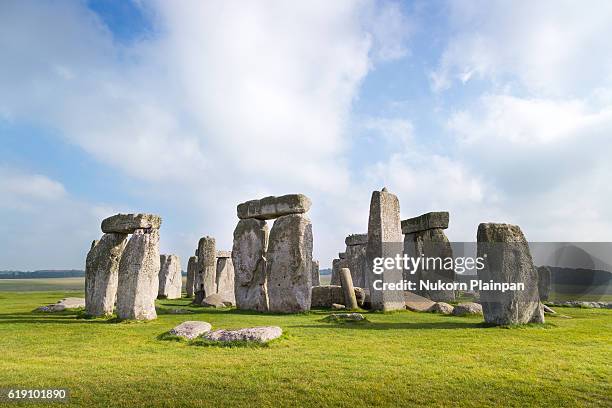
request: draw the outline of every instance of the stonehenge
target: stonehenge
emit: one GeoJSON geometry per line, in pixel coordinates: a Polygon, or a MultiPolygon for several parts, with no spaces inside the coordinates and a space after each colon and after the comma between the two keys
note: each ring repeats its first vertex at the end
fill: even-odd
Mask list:
{"type": "Polygon", "coordinates": [[[340,285],[340,269],[342,268],[346,268],[348,267],[348,263],[346,259],[343,259],[337,258],[333,260],[332,261],[332,269],[331,280],[330,284],[333,285],[340,285]]]}
{"type": "Polygon", "coordinates": [[[549,296],[551,288],[551,271],[549,267],[545,266],[541,266],[537,268],[538,282],[538,291],[540,300],[543,301],[549,300],[549,296]]]}
{"type": "Polygon", "coordinates": [[[198,260],[197,256],[191,256],[188,261],[187,271],[186,288],[187,298],[193,298],[195,291],[195,278],[197,271],[197,266],[198,260]]]}
{"type": "Polygon", "coordinates": [[[216,280],[216,284],[217,292],[224,301],[228,301],[235,305],[235,295],[234,291],[235,273],[230,251],[217,251],[216,280]]]}
{"type": "Polygon", "coordinates": [[[159,231],[162,221],[160,216],[152,214],[117,214],[103,220],[100,226],[104,235],[98,240],[94,240],[86,259],[85,298],[85,311],[90,316],[112,315],[115,304],[117,316],[122,319],[150,320],[156,317],[154,301],[158,294],[160,267],[159,240],[159,231]],[[129,233],[133,235],[128,240],[129,233]]]}
{"type": "Polygon", "coordinates": [[[310,310],[312,278],[312,252],[313,242],[311,221],[304,215],[311,207],[311,199],[301,194],[291,194],[278,197],[272,196],[239,204],[236,209],[239,221],[234,231],[232,257],[235,273],[235,289],[236,304],[239,309],[262,311],[270,311],[288,313],[310,310]],[[275,218],[274,224],[269,232],[266,221],[275,218]]]}
{"type": "MultiPolygon", "coordinates": [[[[444,232],[449,223],[449,212],[430,212],[417,217],[401,221],[402,232],[404,236],[404,254],[415,258],[422,255],[428,258],[436,258],[445,259],[453,256],[451,245],[444,232]]],[[[441,264],[434,265],[430,268],[420,268],[415,271],[404,271],[404,279],[418,283],[422,282],[435,282],[439,281],[451,283],[456,279],[454,270],[445,270],[441,264]]],[[[451,302],[455,300],[455,294],[453,290],[424,290],[417,290],[420,295],[437,302],[451,302]]]]}
{"type": "Polygon", "coordinates": [[[385,268],[381,274],[374,274],[374,258],[394,258],[398,255],[402,256],[402,234],[400,222],[400,214],[399,201],[397,197],[384,188],[380,191],[373,191],[371,199],[368,226],[368,240],[366,246],[366,253],[370,299],[372,309],[386,311],[405,309],[404,295],[402,291],[386,289],[381,285],[390,283],[394,284],[401,283],[403,276],[402,270],[396,267],[390,268],[385,268]]]}
{"type": "Polygon", "coordinates": [[[160,258],[159,285],[158,294],[158,298],[176,299],[181,298],[182,292],[182,279],[180,259],[177,255],[166,255],[162,254],[160,258]]]}
{"type": "Polygon", "coordinates": [[[346,247],[346,252],[345,250],[347,267],[351,271],[351,275],[355,286],[364,288],[368,286],[367,279],[368,274],[367,271],[366,250],[367,240],[367,234],[354,234],[346,237],[345,241],[346,247]]]}
{"type": "Polygon", "coordinates": [[[478,228],[477,237],[477,256],[484,259],[484,268],[478,270],[478,278],[483,281],[524,283],[524,290],[510,291],[481,291],[480,296],[485,322],[497,325],[508,325],[544,322],[544,314],[538,291],[538,274],[533,262],[528,244],[520,228],[516,225],[489,223],[481,223],[478,228]]]}
{"type": "Polygon", "coordinates": [[[199,239],[198,246],[197,267],[194,282],[195,292],[202,291],[204,292],[204,297],[213,294],[217,292],[216,281],[217,270],[216,261],[216,243],[215,238],[206,236],[199,239]]]}
{"type": "Polygon", "coordinates": [[[319,261],[313,259],[312,264],[312,278],[311,280],[312,286],[316,286],[320,285],[320,276],[319,271],[320,267],[319,265],[319,261]]]}
{"type": "MultiPolygon", "coordinates": [[[[311,308],[330,308],[334,304],[340,304],[344,305],[346,301],[343,289],[340,285],[323,285],[321,286],[313,286],[311,293],[311,308]]],[[[358,306],[363,308],[366,298],[365,290],[363,288],[353,287],[358,306]]]]}
{"type": "Polygon", "coordinates": [[[342,268],[340,271],[340,275],[344,297],[345,299],[345,305],[347,309],[356,310],[358,306],[353,284],[350,270],[347,268],[342,268]]]}

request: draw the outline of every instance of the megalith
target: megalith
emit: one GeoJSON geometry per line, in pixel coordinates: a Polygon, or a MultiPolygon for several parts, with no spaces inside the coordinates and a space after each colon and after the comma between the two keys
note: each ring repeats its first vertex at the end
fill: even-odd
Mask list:
{"type": "Polygon", "coordinates": [[[195,291],[203,291],[205,297],[217,292],[216,283],[216,272],[217,268],[216,263],[216,243],[215,238],[207,236],[200,238],[198,245],[197,269],[194,284],[195,291]]]}
{"type": "Polygon", "coordinates": [[[393,194],[388,192],[385,187],[380,191],[373,191],[371,199],[368,226],[368,239],[366,247],[366,254],[368,274],[368,282],[372,309],[386,311],[405,309],[404,292],[388,286],[401,284],[403,277],[402,271],[397,264],[391,268],[384,268],[381,273],[375,273],[374,266],[375,258],[395,258],[402,255],[402,235],[400,221],[399,199],[393,194]]]}
{"type": "Polygon", "coordinates": [[[345,300],[344,304],[348,310],[349,309],[354,310],[358,308],[358,304],[356,298],[350,270],[347,268],[342,268],[340,271],[341,285],[343,290],[344,300],[345,300]]]}
{"type": "Polygon", "coordinates": [[[160,215],[139,213],[140,214],[117,214],[103,220],[101,224],[101,228],[104,233],[116,233],[129,234],[133,233],[138,229],[159,229],[162,222],[160,215]]]}
{"type": "Polygon", "coordinates": [[[446,289],[438,289],[437,282],[450,283],[455,282],[455,270],[451,269],[444,269],[445,265],[452,265],[443,261],[453,257],[451,245],[444,232],[449,223],[449,212],[431,212],[401,222],[402,230],[404,237],[404,254],[414,258],[422,256],[429,261],[424,266],[415,271],[409,270],[404,270],[404,279],[414,281],[418,286],[415,292],[424,297],[437,302],[453,302],[455,298],[455,291],[446,289]],[[434,284],[436,288],[428,288],[424,283],[434,284]]]}
{"type": "Polygon", "coordinates": [[[93,241],[92,246],[86,258],[85,289],[85,312],[91,316],[101,316],[113,314],[117,291],[119,264],[127,242],[128,235],[121,233],[106,233],[98,240],[93,241]]]}
{"type": "Polygon", "coordinates": [[[340,285],[340,269],[348,267],[348,264],[346,259],[341,259],[337,258],[332,260],[332,269],[331,280],[330,284],[333,285],[340,285]]]}
{"type": "Polygon", "coordinates": [[[507,224],[483,223],[478,226],[477,239],[477,257],[484,259],[484,268],[478,270],[478,278],[483,282],[524,284],[524,290],[480,290],[480,296],[485,322],[498,325],[507,325],[533,323],[544,323],[544,314],[538,291],[538,274],[533,262],[528,244],[519,226],[507,224]]]}
{"type": "Polygon", "coordinates": [[[181,298],[182,292],[182,277],[180,259],[177,255],[170,255],[162,254],[160,258],[159,285],[158,292],[158,298],[177,299],[181,298]]]}
{"type": "Polygon", "coordinates": [[[265,256],[268,244],[269,232],[265,220],[249,218],[239,220],[233,234],[232,260],[234,268],[234,288],[236,305],[238,309],[259,311],[263,312],[268,310],[268,297],[266,273],[266,260],[265,256]]]}
{"type": "Polygon", "coordinates": [[[367,265],[366,256],[367,234],[354,234],[346,237],[345,241],[346,247],[346,252],[345,250],[347,267],[350,270],[354,286],[363,288],[367,288],[367,265]]]}
{"type": "Polygon", "coordinates": [[[237,214],[239,219],[247,219],[251,218],[265,220],[277,218],[284,215],[305,213],[311,208],[311,200],[303,194],[291,194],[277,197],[271,196],[260,199],[248,201],[237,206],[237,214]]]}
{"type": "Polygon", "coordinates": [[[235,277],[235,273],[230,251],[217,251],[217,261],[216,280],[217,292],[223,300],[235,304],[235,292],[234,287],[235,277]]]}
{"type": "Polygon", "coordinates": [[[197,270],[197,264],[198,260],[197,256],[191,256],[188,261],[187,272],[186,286],[187,298],[193,298],[195,291],[195,278],[197,270]]]}
{"type": "Polygon", "coordinates": [[[149,320],[156,319],[155,300],[158,294],[160,265],[159,242],[159,229],[136,229],[127,243],[119,264],[119,273],[117,295],[117,316],[121,319],[149,320]]]}
{"type": "Polygon", "coordinates": [[[313,260],[312,263],[312,286],[319,286],[320,284],[320,276],[319,271],[320,267],[319,262],[318,260],[313,260]]]}
{"type": "Polygon", "coordinates": [[[310,310],[312,279],[312,254],[313,246],[312,225],[309,219],[303,214],[289,214],[276,218],[270,233],[267,255],[267,267],[269,306],[269,311],[290,313],[310,310]]]}
{"type": "Polygon", "coordinates": [[[538,280],[538,289],[539,297],[541,301],[545,301],[549,300],[549,298],[551,287],[551,269],[547,266],[541,266],[537,268],[538,280]]]}

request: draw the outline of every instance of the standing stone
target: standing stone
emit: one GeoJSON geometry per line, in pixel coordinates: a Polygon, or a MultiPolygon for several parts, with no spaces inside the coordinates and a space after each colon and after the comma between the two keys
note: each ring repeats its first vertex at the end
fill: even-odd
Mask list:
{"type": "Polygon", "coordinates": [[[200,238],[198,245],[198,263],[194,286],[196,292],[199,291],[204,291],[204,297],[208,296],[217,292],[216,283],[216,243],[215,238],[207,236],[200,238]]]}
{"type": "MultiPolygon", "coordinates": [[[[431,212],[423,215],[402,221],[402,232],[404,236],[404,253],[410,257],[418,257],[422,255],[427,259],[432,260],[439,259],[439,262],[433,262],[426,268],[420,268],[416,271],[404,271],[404,278],[417,284],[428,282],[435,285],[438,281],[445,283],[452,283],[455,279],[455,273],[453,269],[444,269],[444,260],[453,257],[452,249],[449,241],[443,230],[449,226],[449,212],[431,212]]],[[[417,287],[417,294],[437,302],[451,302],[455,300],[455,292],[451,290],[430,289],[417,287]]]]}
{"type": "Polygon", "coordinates": [[[313,259],[312,264],[312,286],[319,286],[320,284],[320,277],[319,270],[320,266],[319,265],[319,261],[313,259]]]}
{"type": "Polygon", "coordinates": [[[159,279],[158,298],[177,299],[181,298],[182,292],[182,279],[180,259],[177,255],[160,255],[160,266],[159,279]]]}
{"type": "Polygon", "coordinates": [[[197,270],[197,266],[198,260],[197,256],[193,256],[189,258],[187,270],[186,289],[188,299],[189,298],[193,298],[195,291],[195,278],[197,270]]]}
{"type": "Polygon", "coordinates": [[[333,285],[340,285],[340,269],[343,268],[348,267],[348,262],[344,259],[338,259],[338,258],[332,260],[332,269],[331,280],[330,284],[333,285]]]}
{"type": "Polygon", "coordinates": [[[541,301],[545,301],[549,300],[549,296],[551,287],[551,271],[549,267],[545,266],[541,266],[537,268],[538,280],[538,290],[539,296],[541,301]]]}
{"type": "Polygon", "coordinates": [[[264,312],[268,310],[268,297],[266,273],[266,261],[265,254],[267,249],[269,232],[265,221],[256,219],[241,219],[234,230],[233,237],[232,259],[235,273],[234,288],[236,305],[238,309],[264,312]]]}
{"type": "Polygon", "coordinates": [[[312,280],[312,254],[313,246],[312,225],[309,219],[303,214],[293,214],[282,216],[276,219],[271,230],[267,258],[268,293],[269,297],[269,310],[275,312],[302,312],[310,309],[312,280]]]}
{"type": "Polygon", "coordinates": [[[351,272],[354,285],[363,288],[368,288],[367,277],[367,263],[366,256],[367,234],[353,234],[345,238],[346,248],[346,256],[347,266],[351,272]]]}
{"type": "Polygon", "coordinates": [[[159,229],[143,230],[137,228],[128,242],[123,253],[119,266],[119,274],[117,296],[117,316],[121,319],[151,320],[156,318],[155,301],[158,294],[160,264],[159,247],[159,229]]]}
{"type": "Polygon", "coordinates": [[[358,304],[356,298],[353,284],[350,270],[347,268],[342,268],[340,271],[341,282],[345,301],[344,304],[347,308],[353,310],[358,308],[358,304]]]}
{"type": "Polygon", "coordinates": [[[369,290],[372,309],[387,311],[405,309],[404,295],[402,290],[382,289],[382,284],[400,284],[403,279],[402,269],[396,267],[384,270],[381,274],[374,274],[374,259],[379,258],[395,258],[402,253],[402,236],[400,222],[400,212],[398,197],[384,189],[380,191],[373,191],[371,199],[368,228],[368,239],[366,251],[369,290]]]}
{"type": "Polygon", "coordinates": [[[481,223],[478,228],[477,238],[478,256],[484,259],[484,268],[478,271],[478,278],[484,282],[505,283],[524,283],[524,290],[490,291],[481,291],[480,296],[485,322],[498,325],[506,325],[544,322],[544,315],[538,292],[538,277],[527,242],[520,228],[516,225],[487,223],[481,223]]]}
{"type": "Polygon", "coordinates": [[[103,235],[101,239],[94,241],[86,259],[85,290],[85,310],[88,315],[93,316],[102,316],[112,314],[115,302],[117,290],[119,265],[121,257],[127,243],[128,234],[108,233],[103,235]]]}
{"type": "MultiPolygon", "coordinates": [[[[217,292],[223,300],[235,304],[235,292],[234,287],[235,277],[235,273],[230,251],[223,251],[222,256],[218,256],[217,261],[216,282],[217,288],[217,292]]],[[[220,250],[217,255],[220,255],[220,250]]]]}

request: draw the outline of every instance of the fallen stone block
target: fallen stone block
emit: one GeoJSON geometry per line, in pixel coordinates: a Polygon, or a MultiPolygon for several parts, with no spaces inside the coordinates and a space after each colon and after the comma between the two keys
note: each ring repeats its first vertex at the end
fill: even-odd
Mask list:
{"type": "Polygon", "coordinates": [[[226,330],[222,329],[207,333],[203,336],[206,340],[221,342],[233,342],[240,341],[262,343],[266,343],[279,337],[282,335],[282,329],[277,326],[264,326],[262,327],[245,328],[236,330],[226,330]]]}
{"type": "Polygon", "coordinates": [[[212,327],[210,323],[202,321],[185,321],[174,328],[170,330],[169,334],[184,338],[190,340],[194,339],[210,331],[212,327]]]}

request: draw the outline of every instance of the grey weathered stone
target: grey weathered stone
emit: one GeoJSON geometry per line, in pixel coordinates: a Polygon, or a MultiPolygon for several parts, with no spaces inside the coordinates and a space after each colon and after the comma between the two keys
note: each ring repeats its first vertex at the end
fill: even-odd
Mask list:
{"type": "Polygon", "coordinates": [[[551,271],[549,267],[545,266],[541,266],[537,268],[538,282],[538,292],[540,300],[544,301],[548,300],[551,288],[551,271]]]}
{"type": "Polygon", "coordinates": [[[347,266],[350,270],[354,285],[358,287],[368,287],[367,278],[368,274],[366,254],[367,234],[365,239],[358,240],[350,237],[356,237],[362,235],[352,235],[346,238],[345,242],[349,242],[346,248],[346,260],[347,266]]]}
{"type": "Polygon", "coordinates": [[[431,229],[447,229],[449,222],[449,212],[431,212],[419,216],[401,221],[402,234],[409,234],[424,231],[431,229]]]}
{"type": "Polygon", "coordinates": [[[357,322],[366,320],[364,316],[360,313],[332,313],[324,318],[323,321],[334,322],[339,322],[343,321],[350,322],[357,322]]]}
{"type": "Polygon", "coordinates": [[[345,260],[346,258],[346,252],[341,252],[338,254],[338,258],[342,260],[345,260]]]}
{"type": "MultiPolygon", "coordinates": [[[[434,228],[423,231],[411,233],[404,235],[404,254],[410,257],[418,257],[423,255],[424,259],[443,260],[448,259],[453,257],[451,245],[443,230],[439,228],[434,228]]],[[[404,271],[404,278],[410,281],[414,281],[420,288],[421,282],[437,283],[439,281],[446,283],[451,283],[455,281],[455,273],[453,269],[444,269],[444,262],[435,262],[427,268],[420,268],[415,271],[404,271]]],[[[451,302],[455,300],[455,293],[453,290],[431,289],[418,289],[417,293],[434,301],[451,302]]]]}
{"type": "MultiPolygon", "coordinates": [[[[235,291],[234,287],[235,279],[235,273],[233,263],[231,257],[217,257],[217,263],[216,280],[217,292],[223,300],[235,304],[235,291]]],[[[229,255],[229,251],[225,251],[229,255]]]]}
{"type": "Polygon", "coordinates": [[[211,294],[203,299],[200,306],[209,307],[222,308],[232,304],[229,302],[226,303],[222,297],[218,294],[211,294]]]}
{"type": "MultiPolygon", "coordinates": [[[[337,285],[325,285],[321,286],[312,286],[311,308],[331,308],[333,303],[341,304],[345,304],[346,301],[344,295],[342,287],[337,285]]],[[[363,307],[366,296],[364,288],[354,287],[355,296],[359,307],[363,307]]]]}
{"type": "Polygon", "coordinates": [[[546,305],[542,305],[544,313],[551,314],[556,314],[556,310],[555,312],[553,309],[546,305]]]}
{"type": "Polygon", "coordinates": [[[484,259],[484,268],[478,270],[478,278],[484,282],[492,281],[498,283],[524,283],[524,290],[492,291],[481,291],[480,296],[485,322],[498,325],[506,325],[544,322],[544,315],[538,292],[538,277],[527,242],[520,228],[515,225],[487,223],[481,223],[478,228],[477,238],[478,256],[484,259]]]}
{"type": "Polygon", "coordinates": [[[358,308],[357,300],[355,294],[350,270],[347,268],[342,268],[340,271],[341,284],[343,291],[345,301],[344,305],[349,309],[353,310],[358,308]]]}
{"type": "Polygon", "coordinates": [[[194,285],[196,291],[203,290],[206,296],[213,294],[217,292],[216,281],[217,260],[216,255],[216,243],[215,238],[207,236],[200,238],[198,245],[198,262],[194,285]]]}
{"type": "Polygon", "coordinates": [[[366,245],[367,243],[368,237],[367,233],[363,234],[354,234],[350,235],[345,238],[345,242],[346,246],[362,245],[366,245]]]}
{"type": "Polygon", "coordinates": [[[277,326],[266,326],[262,327],[245,328],[236,330],[218,330],[207,333],[202,337],[212,341],[227,342],[240,341],[265,343],[281,336],[282,334],[282,329],[277,326]]]}
{"type": "Polygon", "coordinates": [[[348,263],[346,259],[336,259],[332,260],[332,269],[331,280],[330,284],[333,285],[340,285],[340,277],[339,272],[341,268],[345,268],[348,267],[348,263]]]}
{"type": "Polygon", "coordinates": [[[195,278],[197,271],[198,260],[197,256],[193,256],[189,258],[187,269],[186,290],[188,298],[193,298],[195,291],[195,278]]]}
{"type": "Polygon", "coordinates": [[[275,312],[300,312],[309,310],[311,302],[312,256],[313,244],[312,225],[309,219],[303,214],[291,214],[282,216],[276,219],[271,230],[267,255],[267,265],[269,310],[275,312]]]}
{"type": "Polygon", "coordinates": [[[303,194],[290,194],[278,197],[274,196],[267,197],[257,200],[253,200],[242,203],[237,206],[237,214],[240,219],[254,218],[264,220],[277,218],[284,215],[305,213],[311,208],[311,200],[303,194]]]}
{"type": "Polygon", "coordinates": [[[59,312],[72,309],[78,309],[86,307],[86,302],[84,298],[80,298],[68,297],[61,300],[54,304],[42,306],[36,309],[36,311],[43,312],[59,312]]]}
{"type": "Polygon", "coordinates": [[[408,291],[404,291],[405,307],[409,310],[418,312],[422,312],[429,311],[429,309],[435,305],[435,302],[429,299],[408,291]]]}
{"type": "Polygon", "coordinates": [[[182,272],[180,260],[177,255],[170,255],[162,254],[160,258],[159,285],[158,292],[158,298],[163,299],[163,298],[170,299],[179,299],[182,295],[182,272]]]}
{"type": "Polygon", "coordinates": [[[194,339],[210,331],[212,327],[210,323],[202,321],[185,321],[174,328],[169,332],[170,334],[184,338],[190,340],[194,339]]]}
{"type": "Polygon", "coordinates": [[[461,303],[455,306],[453,310],[453,315],[457,316],[474,315],[483,315],[483,309],[481,304],[472,302],[467,302],[465,303],[461,303]]]}
{"type": "Polygon", "coordinates": [[[101,224],[101,228],[104,233],[112,233],[129,234],[134,233],[135,230],[140,229],[159,229],[161,225],[162,221],[161,217],[159,215],[151,214],[117,214],[103,220],[101,224]]]}
{"type": "Polygon", "coordinates": [[[159,247],[159,229],[146,230],[138,229],[133,234],[126,246],[119,264],[119,272],[117,296],[117,316],[121,319],[151,320],[156,318],[155,301],[158,294],[160,264],[159,247]]]}
{"type": "Polygon", "coordinates": [[[443,302],[436,302],[433,306],[428,309],[429,312],[437,313],[446,315],[450,315],[453,313],[454,307],[451,305],[447,303],[443,302]]]}
{"type": "Polygon", "coordinates": [[[268,311],[268,297],[266,271],[266,261],[265,254],[267,249],[269,232],[265,221],[254,219],[245,219],[239,221],[233,233],[233,241],[232,258],[235,276],[234,286],[236,305],[238,309],[247,310],[268,311]]]}
{"type": "Polygon", "coordinates": [[[335,310],[341,310],[346,309],[346,306],[342,304],[333,303],[331,306],[332,309],[335,310]]]}
{"type": "Polygon", "coordinates": [[[387,311],[404,309],[405,303],[402,291],[398,290],[390,290],[374,289],[386,283],[397,284],[403,280],[402,272],[400,268],[385,269],[381,274],[374,274],[374,258],[394,258],[402,253],[402,236],[400,224],[400,211],[398,197],[386,191],[373,191],[371,199],[368,226],[368,242],[366,248],[366,253],[368,273],[368,281],[371,305],[372,309],[387,311]]]}
{"type": "Polygon", "coordinates": [[[85,313],[91,316],[100,316],[109,315],[113,313],[117,290],[119,263],[127,242],[127,234],[108,233],[103,235],[99,241],[95,241],[86,258],[85,289],[85,313]]]}
{"type": "Polygon", "coordinates": [[[216,257],[219,258],[231,258],[231,251],[217,250],[216,253],[216,257]]]}
{"type": "Polygon", "coordinates": [[[312,264],[312,286],[319,286],[320,284],[320,280],[319,267],[320,269],[319,261],[313,259],[312,264]]]}

